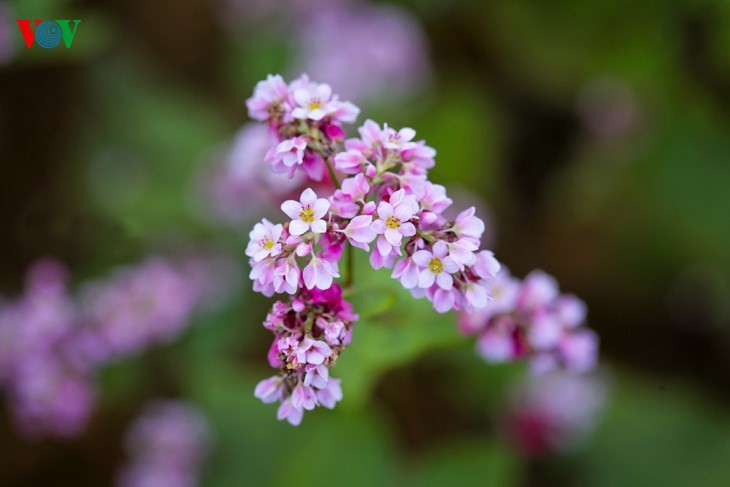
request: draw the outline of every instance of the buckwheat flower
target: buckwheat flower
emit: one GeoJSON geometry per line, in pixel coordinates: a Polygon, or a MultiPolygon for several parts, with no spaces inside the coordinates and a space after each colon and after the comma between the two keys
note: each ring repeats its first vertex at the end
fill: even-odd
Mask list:
{"type": "Polygon", "coordinates": [[[299,286],[300,276],[300,269],[294,256],[294,253],[287,258],[278,260],[273,275],[272,282],[274,289],[277,293],[282,293],[295,294],[299,286]]]}
{"type": "Polygon", "coordinates": [[[342,342],[344,337],[345,327],[344,323],[340,321],[327,322],[323,328],[325,340],[332,345],[340,345],[342,342]]]}
{"type": "Polygon", "coordinates": [[[499,274],[502,268],[500,263],[494,256],[493,252],[486,250],[482,250],[476,254],[477,259],[472,268],[477,275],[482,279],[491,280],[499,274]]]}
{"type": "Polygon", "coordinates": [[[417,199],[422,212],[430,212],[439,215],[450,206],[452,205],[453,201],[447,196],[445,187],[441,185],[431,183],[427,181],[420,190],[417,199]]]}
{"type": "Polygon", "coordinates": [[[273,259],[266,259],[253,264],[249,274],[249,278],[261,286],[265,287],[272,286],[272,292],[273,290],[273,283],[277,261],[273,259]]]}
{"type": "Polygon", "coordinates": [[[313,255],[308,265],[304,268],[303,275],[304,283],[307,289],[319,288],[320,289],[327,289],[332,286],[333,278],[340,277],[336,263],[316,255],[313,255]]]}
{"type": "Polygon", "coordinates": [[[340,192],[350,197],[352,201],[361,202],[366,198],[370,191],[370,186],[366,177],[362,173],[358,173],[356,176],[348,178],[342,181],[340,192]]]}
{"type": "Polygon", "coordinates": [[[370,250],[368,244],[372,242],[376,237],[375,231],[371,229],[372,220],[372,216],[368,215],[360,215],[353,218],[342,232],[347,236],[349,242],[354,246],[362,249],[366,251],[370,250]]]}
{"type": "Polygon", "coordinates": [[[313,410],[317,404],[317,399],[315,389],[301,383],[296,386],[292,392],[291,399],[292,406],[295,408],[300,408],[306,410],[313,410]]]}
{"type": "Polygon", "coordinates": [[[518,307],[528,312],[553,302],[559,296],[559,290],[557,282],[553,277],[540,270],[534,270],[524,280],[521,287],[517,302],[518,307]]]}
{"type": "Polygon", "coordinates": [[[456,219],[452,230],[457,236],[473,240],[478,245],[485,228],[484,222],[479,218],[475,216],[475,209],[473,206],[459,214],[456,219]]]}
{"type": "Polygon", "coordinates": [[[279,173],[288,173],[291,178],[297,166],[302,165],[304,161],[305,150],[307,149],[307,138],[304,136],[298,136],[283,141],[271,149],[266,155],[266,160],[271,166],[273,171],[279,173]]]}
{"type": "Polygon", "coordinates": [[[267,121],[275,114],[280,113],[283,109],[282,105],[287,101],[289,94],[289,88],[280,75],[268,75],[266,80],[258,82],[254,90],[253,96],[246,101],[249,116],[255,120],[262,121],[267,121]]]}
{"type": "Polygon", "coordinates": [[[329,409],[333,409],[337,402],[339,402],[343,397],[341,386],[341,381],[338,379],[330,377],[327,382],[326,386],[316,391],[317,399],[321,405],[329,409]]]}
{"type": "Polygon", "coordinates": [[[560,340],[563,333],[563,328],[554,313],[545,310],[541,310],[532,317],[532,321],[528,330],[527,335],[528,340],[531,346],[538,350],[545,350],[554,348],[560,340]]]}
{"type": "Polygon", "coordinates": [[[477,264],[477,255],[473,252],[478,249],[478,247],[473,240],[466,238],[447,243],[448,251],[450,258],[456,263],[460,270],[464,270],[465,266],[471,266],[477,264]]]}
{"type": "Polygon", "coordinates": [[[473,312],[477,310],[482,309],[487,306],[490,298],[489,291],[485,285],[477,282],[468,282],[463,284],[462,283],[460,290],[464,298],[462,304],[463,309],[468,312],[473,312]]]}
{"type": "Polygon", "coordinates": [[[282,211],[289,216],[292,220],[289,226],[289,232],[293,235],[301,235],[310,230],[314,233],[324,233],[327,227],[326,222],[321,218],[326,215],[330,205],[329,200],[322,198],[318,199],[316,193],[310,188],[306,188],[300,196],[300,201],[288,200],[284,202],[281,206],[282,211]]]}
{"type": "Polygon", "coordinates": [[[332,354],[332,350],[327,343],[321,340],[314,340],[306,336],[299,344],[296,354],[297,360],[300,364],[305,364],[307,363],[317,365],[321,364],[332,354]]]}
{"type": "Polygon", "coordinates": [[[306,371],[303,383],[306,387],[312,386],[315,388],[320,389],[326,387],[329,377],[329,371],[328,367],[322,364],[316,365],[310,364],[305,367],[306,371]]]}
{"type": "Polygon", "coordinates": [[[292,426],[297,426],[302,422],[304,410],[300,407],[295,407],[292,402],[292,398],[290,397],[284,400],[283,400],[277,412],[277,419],[282,420],[286,419],[292,426]]]}
{"type": "Polygon", "coordinates": [[[589,330],[583,330],[576,332],[567,334],[562,337],[559,346],[560,355],[567,369],[581,373],[587,372],[593,369],[596,365],[598,354],[598,336],[593,332],[589,330]]]}
{"type": "MultiPolygon", "coordinates": [[[[332,103],[332,109],[329,114],[329,116],[334,122],[350,123],[354,123],[360,113],[360,109],[352,103],[348,101],[344,101],[334,100],[332,103]]],[[[344,131],[337,125],[332,124],[325,127],[330,137],[340,139],[344,138],[344,131]],[[332,135],[332,128],[338,133],[336,137],[332,135]]]]}
{"type": "Polygon", "coordinates": [[[448,256],[448,245],[442,241],[437,241],[433,247],[433,252],[425,250],[421,250],[413,254],[413,261],[422,269],[419,275],[419,279],[418,286],[422,288],[430,288],[435,282],[441,289],[450,290],[453,285],[453,279],[452,275],[459,270],[459,267],[453,259],[448,256]]]}
{"type": "Polygon", "coordinates": [[[433,304],[434,310],[440,313],[444,313],[454,309],[458,302],[458,291],[454,288],[448,289],[444,289],[436,285],[435,285],[427,289],[427,295],[433,304]]]}
{"type": "Polygon", "coordinates": [[[400,260],[395,265],[392,272],[391,277],[400,281],[403,287],[407,289],[411,289],[417,286],[419,281],[420,268],[411,256],[400,260]]]}
{"type": "Polygon", "coordinates": [[[477,350],[480,356],[490,363],[502,363],[513,360],[517,355],[515,347],[515,342],[510,334],[514,327],[512,322],[506,320],[499,323],[495,323],[491,328],[482,334],[477,342],[477,350]]]}
{"type": "Polygon", "coordinates": [[[400,155],[403,162],[402,169],[406,172],[416,174],[425,175],[427,171],[435,166],[435,162],[436,150],[429,146],[425,145],[425,141],[421,140],[416,142],[414,145],[402,151],[400,155]]]}
{"type": "Polygon", "coordinates": [[[583,323],[586,319],[587,311],[585,303],[574,295],[564,295],[557,299],[555,306],[555,311],[558,316],[558,318],[565,327],[574,328],[583,323]]]}
{"type": "Polygon", "coordinates": [[[267,404],[275,402],[281,399],[284,389],[283,379],[279,376],[273,376],[258,383],[254,392],[255,397],[267,404]]]}
{"type": "Polygon", "coordinates": [[[410,237],[416,234],[416,228],[409,220],[414,217],[418,210],[418,205],[413,195],[405,195],[405,191],[401,189],[392,194],[389,202],[384,201],[379,204],[377,211],[379,219],[372,222],[371,228],[374,232],[384,237],[384,242],[378,241],[378,248],[383,256],[388,255],[391,251],[391,247],[399,247],[403,237],[410,237]]]}
{"type": "Polygon", "coordinates": [[[294,99],[297,105],[292,111],[292,117],[299,119],[310,119],[316,121],[320,121],[335,109],[332,105],[330,101],[332,94],[331,87],[327,84],[322,84],[310,83],[309,85],[298,88],[293,92],[294,99]]]}
{"type": "Polygon", "coordinates": [[[389,127],[385,124],[383,132],[382,144],[387,149],[402,151],[414,148],[416,144],[411,140],[415,137],[416,133],[414,129],[406,127],[397,131],[389,127]]]}
{"type": "Polygon", "coordinates": [[[361,151],[356,149],[351,149],[337,154],[334,160],[336,169],[346,174],[358,174],[363,168],[369,164],[367,159],[361,151]]]}
{"type": "Polygon", "coordinates": [[[246,255],[253,258],[254,262],[259,262],[265,258],[271,256],[275,256],[281,253],[282,247],[279,241],[283,231],[283,225],[279,224],[275,225],[266,219],[262,219],[261,223],[257,223],[249,234],[250,242],[246,250],[246,255]]]}

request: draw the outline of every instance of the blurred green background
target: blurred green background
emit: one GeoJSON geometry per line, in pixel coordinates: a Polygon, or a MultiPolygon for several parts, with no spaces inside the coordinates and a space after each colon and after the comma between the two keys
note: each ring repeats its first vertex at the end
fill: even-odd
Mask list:
{"type": "MultiPolygon", "coordinates": [[[[400,97],[377,97],[361,102],[362,115],[396,127],[411,126],[439,152],[432,180],[482,199],[490,210],[491,246],[517,277],[539,267],[559,278],[562,288],[583,298],[589,306],[589,324],[601,337],[601,362],[612,389],[603,418],[587,444],[570,454],[534,459],[523,457],[498,435],[498,419],[511,385],[526,373],[521,366],[488,366],[473,353],[473,344],[457,335],[453,316],[436,316],[426,302],[407,299],[386,275],[361,267],[355,305],[363,318],[334,372],[343,379],[344,399],[335,410],[309,412],[298,429],[275,420],[275,409],[253,398],[253,385],[270,374],[265,357],[271,336],[260,324],[271,302],[244,289],[225,310],[199,319],[180,341],[104,370],[102,401],[85,436],[74,441],[25,441],[15,435],[4,406],[0,410],[0,485],[108,486],[123,457],[121,437],[144,400],[161,396],[183,397],[200,406],[210,419],[217,442],[203,480],[206,486],[275,485],[730,486],[730,31],[730,2],[702,0],[481,1],[404,0],[396,3],[417,17],[428,43],[432,75],[421,89],[400,97]]],[[[186,246],[216,247],[237,255],[241,274],[249,272],[243,255],[249,225],[226,226],[207,218],[196,197],[200,174],[246,119],[244,101],[267,73],[291,73],[296,61],[286,27],[270,15],[255,18],[243,0],[233,23],[222,1],[20,0],[7,3],[15,52],[0,68],[0,288],[5,295],[20,292],[25,269],[38,257],[52,255],[68,264],[76,283],[155,253],[186,246]],[[73,49],[26,49],[13,20],[17,18],[82,18],[73,49]]]]}

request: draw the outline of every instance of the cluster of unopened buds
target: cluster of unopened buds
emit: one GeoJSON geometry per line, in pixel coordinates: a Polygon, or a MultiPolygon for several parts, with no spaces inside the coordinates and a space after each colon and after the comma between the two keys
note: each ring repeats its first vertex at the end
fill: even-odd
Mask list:
{"type": "MultiPolygon", "coordinates": [[[[452,203],[443,186],[428,181],[428,170],[435,166],[435,150],[416,138],[412,128],[394,129],[368,120],[358,129],[360,137],[346,140],[342,124],[354,122],[360,110],[351,103],[339,100],[328,85],[313,82],[305,75],[287,85],[280,76],[271,76],[258,83],[247,105],[250,117],[267,125],[276,141],[264,158],[274,172],[292,176],[302,174],[322,188],[328,181],[332,190],[326,197],[319,197],[311,187],[304,190],[298,201],[288,199],[280,207],[290,221],[277,225],[265,219],[254,226],[246,252],[250,259],[254,290],[270,297],[277,293],[291,295],[287,302],[276,302],[264,325],[276,335],[268,360],[279,369],[279,374],[260,383],[254,394],[266,402],[280,401],[279,418],[298,425],[304,411],[322,405],[331,408],[342,397],[339,381],[330,377],[328,369],[350,340],[350,330],[356,317],[333,280],[340,277],[339,263],[346,248],[350,270],[352,265],[351,248],[358,248],[370,253],[370,263],[374,269],[386,268],[416,298],[428,298],[439,313],[453,309],[472,314],[486,308],[490,299],[490,283],[501,269],[492,252],[480,249],[485,226],[471,207],[449,221],[443,213],[452,203]]],[[[346,288],[352,283],[352,270],[346,272],[346,288]]]]}

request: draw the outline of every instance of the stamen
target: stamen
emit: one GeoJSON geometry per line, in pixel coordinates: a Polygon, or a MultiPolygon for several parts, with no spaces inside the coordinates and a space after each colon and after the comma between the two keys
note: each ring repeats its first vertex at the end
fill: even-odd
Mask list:
{"type": "Polygon", "coordinates": [[[444,271],[443,270],[443,262],[438,258],[434,258],[429,262],[428,266],[430,271],[435,274],[439,274],[444,271]]]}
{"type": "Polygon", "coordinates": [[[312,208],[308,206],[308,207],[302,209],[300,213],[300,219],[306,223],[310,223],[314,222],[315,217],[314,216],[314,212],[312,208]]]}
{"type": "Polygon", "coordinates": [[[399,219],[393,216],[391,216],[387,218],[386,223],[386,227],[389,229],[397,229],[400,227],[401,223],[399,219]]]}

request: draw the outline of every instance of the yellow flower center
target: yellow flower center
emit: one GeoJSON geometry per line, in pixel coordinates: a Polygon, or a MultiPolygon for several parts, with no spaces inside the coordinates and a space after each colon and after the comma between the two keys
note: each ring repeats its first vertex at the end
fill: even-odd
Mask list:
{"type": "Polygon", "coordinates": [[[314,212],[312,208],[308,206],[308,207],[302,209],[300,213],[300,219],[306,223],[310,223],[314,222],[315,216],[314,217],[314,212]]]}
{"type": "Polygon", "coordinates": [[[435,274],[440,274],[443,270],[443,264],[441,260],[442,259],[436,258],[435,257],[429,262],[428,267],[431,272],[435,274]]]}
{"type": "Polygon", "coordinates": [[[261,242],[262,247],[263,247],[268,250],[270,250],[272,249],[274,245],[274,241],[268,237],[261,242]]]}
{"type": "Polygon", "coordinates": [[[385,224],[388,229],[397,229],[399,228],[401,223],[399,219],[393,216],[389,216],[391,217],[388,217],[385,224]]]}
{"type": "Polygon", "coordinates": [[[323,105],[322,101],[318,98],[311,98],[309,102],[309,109],[311,110],[320,109],[324,106],[323,105]]]}

